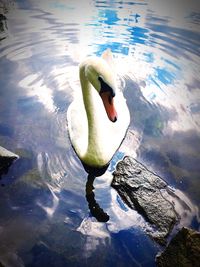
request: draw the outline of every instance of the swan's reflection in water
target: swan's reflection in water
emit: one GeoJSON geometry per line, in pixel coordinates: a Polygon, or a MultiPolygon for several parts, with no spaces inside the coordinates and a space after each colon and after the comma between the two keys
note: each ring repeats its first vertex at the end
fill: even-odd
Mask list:
{"type": "Polygon", "coordinates": [[[93,183],[96,177],[90,174],[89,174],[87,179],[86,188],[86,198],[88,202],[88,206],[92,215],[93,216],[98,220],[96,221],[103,222],[107,222],[109,219],[109,215],[103,211],[103,210],[99,205],[95,199],[95,195],[93,191],[94,189],[93,183]]]}
{"type": "Polygon", "coordinates": [[[106,222],[108,221],[110,217],[109,216],[100,206],[95,199],[95,195],[94,190],[95,189],[93,184],[95,180],[95,178],[101,176],[101,180],[107,169],[111,170],[113,167],[111,163],[112,161],[114,164],[114,160],[115,158],[119,160],[119,158],[124,154],[117,151],[111,162],[108,163],[108,164],[103,167],[99,168],[91,167],[87,165],[82,162],[82,164],[85,170],[88,174],[86,185],[86,199],[88,203],[88,206],[92,216],[94,216],[97,220],[99,222],[106,222]]]}

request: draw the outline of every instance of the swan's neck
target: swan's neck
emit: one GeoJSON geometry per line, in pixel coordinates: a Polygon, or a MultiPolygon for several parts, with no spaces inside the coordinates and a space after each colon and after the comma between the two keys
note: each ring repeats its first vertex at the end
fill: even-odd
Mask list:
{"type": "Polygon", "coordinates": [[[102,145],[100,139],[101,141],[101,130],[99,129],[100,125],[99,126],[98,120],[95,114],[96,114],[97,110],[94,97],[94,94],[97,93],[88,80],[85,74],[85,66],[80,67],[80,79],[83,97],[84,104],[87,116],[88,124],[88,144],[86,154],[95,160],[95,157],[99,157],[101,153],[101,149],[102,145]]]}

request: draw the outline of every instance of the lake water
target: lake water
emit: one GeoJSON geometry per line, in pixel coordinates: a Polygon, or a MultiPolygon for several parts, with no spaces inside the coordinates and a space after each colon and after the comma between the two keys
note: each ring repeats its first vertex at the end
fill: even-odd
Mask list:
{"type": "Polygon", "coordinates": [[[158,1],[77,1],[51,0],[47,1],[31,0],[8,1],[0,0],[0,145],[20,155],[20,159],[11,166],[8,173],[1,176],[0,185],[0,262],[6,267],[25,267],[108,266],[155,266],[155,255],[163,249],[147,235],[143,218],[124,204],[115,190],[111,188],[112,174],[117,162],[125,155],[133,156],[147,167],[165,179],[180,198],[183,218],[177,227],[186,226],[199,230],[200,178],[200,39],[200,4],[196,1],[158,1]],[[111,218],[107,223],[101,223],[91,216],[85,194],[87,175],[72,148],[68,137],[66,118],[67,109],[73,98],[73,90],[79,90],[78,65],[85,56],[94,55],[100,56],[106,48],[111,49],[118,75],[118,84],[123,91],[131,114],[131,123],[125,140],[104,175],[95,179],[94,185],[95,199],[111,218]]]}

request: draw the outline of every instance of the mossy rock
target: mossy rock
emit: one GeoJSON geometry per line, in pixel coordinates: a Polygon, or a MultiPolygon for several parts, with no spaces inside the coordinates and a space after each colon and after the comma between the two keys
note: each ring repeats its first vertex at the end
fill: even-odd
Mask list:
{"type": "Polygon", "coordinates": [[[199,267],[200,265],[200,232],[187,228],[183,227],[171,241],[163,252],[156,256],[156,262],[158,267],[170,267],[174,266],[181,267],[199,267]]]}

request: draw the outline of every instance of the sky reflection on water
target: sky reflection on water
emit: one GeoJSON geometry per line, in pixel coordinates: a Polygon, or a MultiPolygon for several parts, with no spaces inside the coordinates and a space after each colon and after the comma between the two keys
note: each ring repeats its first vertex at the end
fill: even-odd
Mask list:
{"type": "Polygon", "coordinates": [[[92,266],[98,262],[100,266],[113,266],[117,261],[120,266],[155,266],[154,258],[160,247],[146,235],[145,230],[150,227],[140,215],[126,206],[114,189],[110,188],[111,174],[117,163],[125,155],[132,155],[168,182],[176,199],[176,207],[183,216],[177,227],[192,225],[195,229],[199,229],[199,207],[200,114],[199,74],[200,40],[199,24],[200,20],[200,6],[196,1],[130,1],[35,1],[0,1],[0,59],[0,144],[19,154],[21,158],[12,165],[8,174],[2,175],[0,193],[0,225],[1,249],[0,262],[6,266],[56,266],[92,266]],[[85,195],[85,187],[87,176],[71,147],[67,132],[66,111],[73,98],[74,91],[79,91],[78,64],[87,55],[101,55],[106,48],[112,49],[119,85],[124,92],[131,115],[131,122],[127,136],[119,150],[114,157],[105,175],[95,180],[95,196],[99,204],[110,216],[110,221],[105,224],[100,223],[90,216],[85,195]]]}

